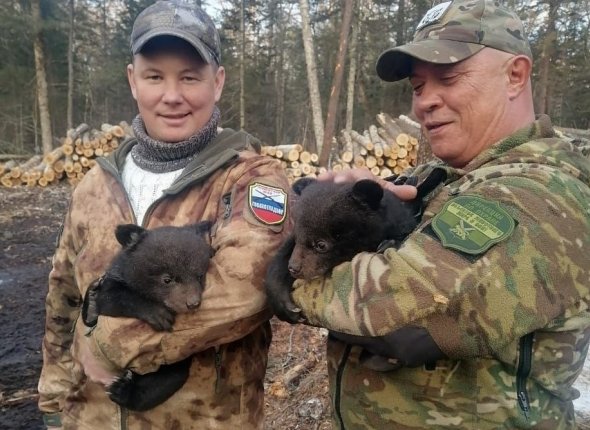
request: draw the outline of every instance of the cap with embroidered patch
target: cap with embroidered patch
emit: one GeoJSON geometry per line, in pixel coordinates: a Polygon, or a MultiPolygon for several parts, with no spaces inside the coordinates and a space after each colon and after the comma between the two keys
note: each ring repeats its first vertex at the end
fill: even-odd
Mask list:
{"type": "Polygon", "coordinates": [[[220,64],[220,40],[219,35],[212,20],[202,9],[195,5],[194,0],[172,0],[164,1],[160,0],[143,10],[135,20],[131,36],[131,50],[133,55],[138,54],[148,41],[158,36],[174,36],[185,40],[194,47],[205,62],[220,64]]]}
{"type": "Polygon", "coordinates": [[[533,58],[522,22],[516,14],[502,7],[498,1],[486,0],[456,0],[443,2],[429,10],[419,23],[412,42],[385,50],[378,59],[376,66],[378,76],[385,81],[396,81],[407,77],[411,74],[412,58],[431,63],[452,64],[461,61],[488,47],[518,55],[521,54],[533,58]]]}

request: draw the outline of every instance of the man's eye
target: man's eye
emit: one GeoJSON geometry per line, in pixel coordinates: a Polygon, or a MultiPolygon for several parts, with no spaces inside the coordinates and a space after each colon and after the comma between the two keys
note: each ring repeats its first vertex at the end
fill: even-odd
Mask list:
{"type": "Polygon", "coordinates": [[[162,78],[158,75],[151,75],[147,76],[147,79],[153,81],[157,81],[161,79],[162,78]]]}
{"type": "Polygon", "coordinates": [[[445,83],[450,83],[454,81],[456,79],[457,75],[446,75],[441,78],[441,80],[445,83]]]}

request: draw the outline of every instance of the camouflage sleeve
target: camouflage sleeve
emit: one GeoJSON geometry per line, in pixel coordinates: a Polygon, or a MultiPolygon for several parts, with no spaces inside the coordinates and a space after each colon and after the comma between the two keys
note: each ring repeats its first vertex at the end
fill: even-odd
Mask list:
{"type": "MultiPolygon", "coordinates": [[[[426,327],[442,350],[451,358],[479,356],[498,351],[513,340],[545,325],[559,316],[579,313],[586,305],[590,275],[585,249],[590,245],[588,219],[590,190],[580,182],[558,176],[551,176],[551,193],[547,192],[547,181],[521,178],[498,178],[470,189],[468,195],[486,201],[497,202],[515,222],[515,227],[506,238],[479,253],[466,253],[443,244],[430,221],[411,235],[398,251],[390,249],[383,254],[364,253],[337,267],[330,278],[307,283],[295,282],[293,297],[311,324],[351,334],[369,336],[384,335],[409,324],[426,327]]],[[[429,207],[425,216],[432,217],[437,212],[428,214],[429,207]]]]}
{"type": "Polygon", "coordinates": [[[91,337],[93,352],[113,368],[130,368],[139,373],[153,372],[162,364],[173,363],[211,347],[232,342],[244,337],[273,315],[268,307],[263,286],[263,280],[268,262],[290,230],[290,219],[286,216],[288,183],[280,164],[263,159],[248,168],[235,183],[228,185],[229,192],[223,195],[231,194],[231,205],[222,206],[218,221],[212,236],[212,245],[216,251],[207,273],[205,289],[200,307],[191,313],[177,315],[173,333],[156,332],[137,320],[101,317],[91,337]],[[257,189],[256,183],[270,192],[283,193],[282,207],[278,218],[265,218],[265,214],[256,215],[252,209],[251,192],[257,189]]]}
{"type": "Polygon", "coordinates": [[[53,259],[53,266],[49,276],[48,291],[46,299],[46,314],[45,333],[42,344],[43,360],[43,365],[38,385],[39,399],[38,404],[41,411],[47,414],[59,412],[66,394],[75,383],[72,370],[73,364],[70,349],[72,343],[74,326],[80,310],[81,297],[74,278],[72,262],[74,258],[74,248],[72,244],[72,233],[70,227],[70,215],[68,211],[61,233],[58,237],[58,244],[53,259]]]}

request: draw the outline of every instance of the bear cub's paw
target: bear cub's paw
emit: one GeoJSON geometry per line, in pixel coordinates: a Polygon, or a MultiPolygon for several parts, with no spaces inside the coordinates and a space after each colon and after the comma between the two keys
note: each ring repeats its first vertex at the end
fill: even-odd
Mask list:
{"type": "Polygon", "coordinates": [[[112,401],[122,406],[128,406],[132,395],[134,384],[134,375],[132,371],[126,370],[122,376],[118,378],[108,387],[107,391],[109,396],[112,401]]]}
{"type": "Polygon", "coordinates": [[[98,316],[99,316],[98,301],[99,291],[101,283],[101,279],[99,278],[92,282],[88,289],[88,290],[84,299],[82,311],[82,317],[84,324],[88,327],[93,327],[97,324],[98,316]]]}
{"type": "Polygon", "coordinates": [[[156,307],[154,306],[149,312],[142,316],[142,319],[150,325],[154,330],[159,331],[172,331],[172,328],[175,321],[175,312],[167,308],[162,306],[156,307]]]}

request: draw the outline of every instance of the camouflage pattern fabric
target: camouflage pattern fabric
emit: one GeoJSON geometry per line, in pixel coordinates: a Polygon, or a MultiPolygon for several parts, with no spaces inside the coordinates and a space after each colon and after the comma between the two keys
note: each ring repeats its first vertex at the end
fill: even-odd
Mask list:
{"type": "Polygon", "coordinates": [[[100,317],[95,330],[87,337],[83,323],[79,319],[81,300],[90,282],[102,274],[119,248],[114,235],[115,225],[135,221],[119,175],[121,164],[134,142],[127,142],[110,158],[101,160],[75,189],[49,277],[49,290],[46,302],[46,332],[43,343],[44,364],[39,384],[39,408],[46,414],[60,413],[63,429],[226,429],[230,428],[261,429],[263,425],[263,382],[271,337],[267,304],[262,283],[268,261],[292,227],[288,218],[282,224],[266,225],[252,216],[247,202],[249,185],[255,182],[287,190],[288,182],[279,163],[252,150],[252,138],[245,133],[225,129],[184,171],[180,178],[148,212],[143,227],[153,228],[165,225],[181,226],[203,220],[214,220],[210,243],[216,252],[209,267],[201,306],[192,313],[178,315],[173,332],[155,332],[144,322],[130,318],[100,317]],[[76,357],[79,342],[89,342],[93,353],[109,368],[117,372],[128,367],[139,373],[154,371],[161,364],[171,363],[192,356],[192,366],[187,383],[167,401],[147,412],[139,413],[122,409],[108,398],[102,385],[87,380],[76,357]]]}
{"type": "Polygon", "coordinates": [[[488,47],[517,55],[525,55],[532,59],[530,47],[521,21],[517,15],[501,6],[500,2],[492,0],[456,0],[441,3],[429,10],[418,25],[412,42],[386,50],[378,59],[376,67],[378,75],[385,81],[395,81],[408,77],[411,71],[412,57],[431,63],[446,64],[456,63],[467,58],[488,47]]]}
{"type": "Polygon", "coordinates": [[[429,196],[421,224],[397,250],[389,249],[383,254],[363,253],[336,268],[330,278],[307,283],[296,281],[293,297],[311,324],[355,335],[369,336],[382,335],[409,324],[425,327],[450,360],[437,362],[434,368],[403,368],[397,371],[378,373],[359,365],[359,349],[330,340],[328,350],[330,384],[335,413],[334,422],[338,429],[423,429],[442,428],[465,429],[575,429],[572,400],[580,394],[571,386],[583,367],[590,338],[590,315],[588,308],[590,281],[590,164],[574,145],[554,135],[548,117],[543,116],[535,123],[487,149],[462,169],[436,164],[418,167],[413,174],[423,178],[434,168],[446,169],[448,179],[429,196]],[[467,253],[444,245],[432,226],[449,202],[475,198],[499,205],[516,223],[509,236],[479,253],[467,253]]]}
{"type": "Polygon", "coordinates": [[[131,51],[133,55],[138,54],[146,42],[157,36],[174,36],[186,40],[195,48],[206,63],[219,65],[221,61],[220,37],[212,20],[205,11],[200,8],[191,0],[168,0],[166,1],[158,1],[141,12],[134,22],[131,37],[131,51]]]}

